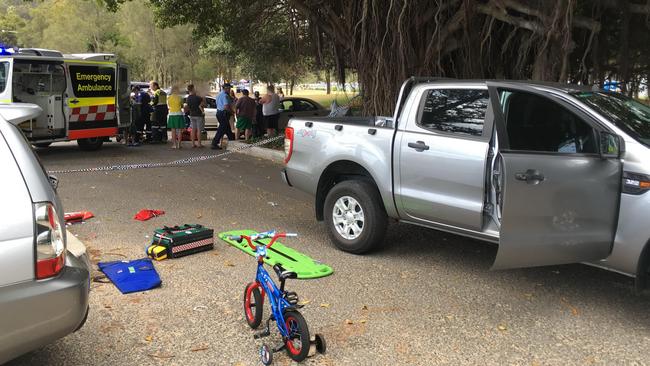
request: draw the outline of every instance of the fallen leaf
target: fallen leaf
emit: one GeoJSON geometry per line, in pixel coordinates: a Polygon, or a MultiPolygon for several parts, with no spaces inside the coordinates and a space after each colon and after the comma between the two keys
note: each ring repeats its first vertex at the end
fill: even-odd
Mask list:
{"type": "Polygon", "coordinates": [[[145,341],[150,342],[152,342],[153,338],[153,336],[149,335],[145,337],[145,341]]]}
{"type": "Polygon", "coordinates": [[[329,303],[321,303],[320,306],[321,307],[327,308],[331,306],[330,305],[329,303]]]}
{"type": "Polygon", "coordinates": [[[368,310],[368,307],[365,305],[363,305],[361,309],[361,310],[366,311],[368,310]]]}
{"type": "Polygon", "coordinates": [[[579,310],[574,306],[568,302],[565,298],[561,298],[561,301],[564,306],[570,309],[571,312],[573,316],[578,316],[579,314],[579,310]]]}
{"type": "Polygon", "coordinates": [[[195,217],[198,219],[202,218],[202,214],[199,214],[195,217]]]}
{"type": "Polygon", "coordinates": [[[226,260],[225,265],[229,267],[234,267],[235,265],[229,261],[227,261],[226,260]]]}
{"type": "Polygon", "coordinates": [[[216,198],[214,196],[210,196],[210,198],[214,201],[216,201],[216,198]]]}
{"type": "Polygon", "coordinates": [[[305,305],[310,303],[311,301],[307,299],[306,300],[302,300],[297,304],[300,305],[305,305]]]}
{"type": "Polygon", "coordinates": [[[498,330],[502,331],[506,331],[507,329],[506,325],[502,324],[499,324],[497,327],[498,330]]]}
{"type": "Polygon", "coordinates": [[[345,322],[346,324],[351,325],[353,324],[353,321],[349,319],[346,319],[345,322]]]}
{"type": "Polygon", "coordinates": [[[169,359],[175,357],[175,356],[171,354],[157,353],[155,354],[147,354],[151,357],[163,359],[169,359]]]}
{"type": "Polygon", "coordinates": [[[361,324],[364,324],[368,321],[366,319],[362,319],[359,321],[361,324]]]}
{"type": "Polygon", "coordinates": [[[203,351],[208,349],[210,347],[207,345],[203,344],[201,345],[197,345],[190,349],[191,352],[203,351]]]}
{"type": "Polygon", "coordinates": [[[112,307],[110,304],[106,304],[105,303],[104,308],[109,309],[113,308],[112,307]]]}

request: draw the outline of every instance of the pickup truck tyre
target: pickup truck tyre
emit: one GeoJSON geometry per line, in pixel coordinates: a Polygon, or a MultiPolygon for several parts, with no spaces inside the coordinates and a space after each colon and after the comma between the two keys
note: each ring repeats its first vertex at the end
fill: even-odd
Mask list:
{"type": "Polygon", "coordinates": [[[356,254],[362,254],[375,248],[383,242],[388,222],[387,215],[383,206],[379,193],[374,185],[368,182],[355,180],[348,180],[337,184],[328,192],[324,205],[324,216],[330,238],[340,250],[356,254]]]}
{"type": "Polygon", "coordinates": [[[86,151],[91,151],[98,150],[103,144],[103,138],[95,137],[96,138],[92,138],[78,139],[77,142],[80,149],[86,151]]]}

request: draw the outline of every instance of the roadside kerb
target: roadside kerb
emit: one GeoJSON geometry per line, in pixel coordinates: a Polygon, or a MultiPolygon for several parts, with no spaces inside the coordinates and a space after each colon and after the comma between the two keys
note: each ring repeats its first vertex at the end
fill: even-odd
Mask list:
{"type": "MultiPolygon", "coordinates": [[[[284,151],[280,151],[278,150],[253,146],[254,147],[243,148],[235,152],[259,158],[270,160],[277,163],[284,163],[284,151]]],[[[227,150],[232,150],[240,148],[244,146],[249,146],[246,143],[237,141],[229,141],[227,146],[227,150]]]]}

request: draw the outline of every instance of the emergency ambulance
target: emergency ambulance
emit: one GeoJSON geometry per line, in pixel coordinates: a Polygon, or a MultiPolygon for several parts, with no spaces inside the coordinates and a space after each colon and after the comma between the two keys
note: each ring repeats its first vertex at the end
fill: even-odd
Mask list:
{"type": "Polygon", "coordinates": [[[115,136],[130,125],[130,97],[128,70],[125,66],[118,63],[115,54],[63,54],[59,51],[33,48],[0,48],[0,104],[9,103],[30,103],[40,106],[44,112],[35,118],[17,123],[33,146],[45,147],[54,142],[76,140],[81,150],[97,150],[108,137],[115,136]]]}

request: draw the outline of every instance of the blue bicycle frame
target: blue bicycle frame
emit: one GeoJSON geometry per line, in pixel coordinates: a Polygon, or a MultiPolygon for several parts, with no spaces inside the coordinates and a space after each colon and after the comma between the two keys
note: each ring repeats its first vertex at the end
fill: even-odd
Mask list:
{"type": "MultiPolygon", "coordinates": [[[[289,332],[286,326],[285,320],[283,315],[285,310],[293,307],[287,300],[283,298],[282,293],[271,278],[269,274],[264,267],[264,263],[258,260],[258,264],[256,277],[256,281],[263,289],[268,296],[273,316],[276,321],[279,330],[283,337],[289,337],[289,332]]],[[[256,256],[264,258],[266,255],[266,248],[263,246],[257,246],[256,256]]]]}
{"type": "MultiPolygon", "coordinates": [[[[277,324],[279,330],[284,339],[290,337],[289,329],[287,329],[286,322],[284,318],[284,313],[287,309],[296,308],[288,300],[283,297],[283,293],[276,285],[264,267],[264,259],[267,254],[267,246],[263,245],[256,245],[255,248],[258,264],[256,276],[256,281],[257,285],[262,287],[262,301],[264,297],[264,294],[268,294],[269,301],[271,305],[272,314],[277,324]]],[[[297,234],[277,234],[273,231],[256,234],[250,237],[240,236],[242,237],[231,237],[231,239],[236,240],[246,239],[251,247],[253,247],[252,241],[260,239],[272,237],[272,241],[268,246],[270,247],[278,237],[293,236],[297,234]]]]}

